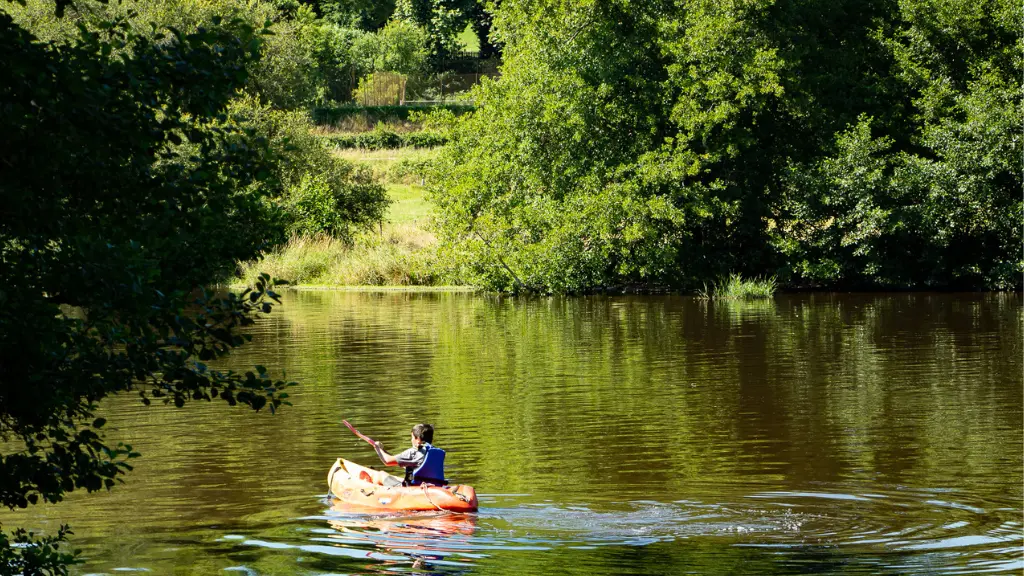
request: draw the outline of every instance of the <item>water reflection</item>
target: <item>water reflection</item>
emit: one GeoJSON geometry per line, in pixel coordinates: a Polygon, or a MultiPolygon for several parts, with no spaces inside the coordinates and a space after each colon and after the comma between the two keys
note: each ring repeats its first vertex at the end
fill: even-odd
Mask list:
{"type": "Polygon", "coordinates": [[[672,572],[768,574],[812,571],[845,574],[1021,571],[1024,540],[1021,523],[1024,471],[1024,352],[1021,295],[788,295],[752,305],[709,303],[682,297],[617,297],[504,299],[462,294],[364,294],[288,293],[284,308],[257,327],[254,344],[231,359],[237,367],[259,363],[304,383],[292,394],[293,406],[272,417],[203,404],[180,410],[142,407],[135,398],[117,398],[102,407],[111,427],[144,454],[125,487],[30,511],[10,521],[49,530],[68,520],[88,558],[80,573],[142,568],[159,573],[209,574],[228,569],[254,574],[423,573],[628,573],[645,575],[672,572]],[[436,425],[436,443],[448,450],[448,475],[479,490],[480,514],[462,519],[437,516],[390,517],[353,514],[324,500],[326,470],[339,456],[372,464],[374,453],[340,424],[343,417],[359,422],[362,431],[396,449],[407,445],[409,425],[423,420],[436,425]]]}
{"type": "Polygon", "coordinates": [[[329,525],[333,531],[319,540],[340,546],[354,546],[363,547],[370,545],[389,557],[384,570],[392,568],[391,564],[401,562],[400,558],[404,558],[411,562],[411,569],[423,569],[429,566],[462,567],[470,566],[474,557],[472,539],[476,529],[476,514],[435,513],[372,515],[354,510],[342,502],[334,501],[327,515],[329,525]]]}

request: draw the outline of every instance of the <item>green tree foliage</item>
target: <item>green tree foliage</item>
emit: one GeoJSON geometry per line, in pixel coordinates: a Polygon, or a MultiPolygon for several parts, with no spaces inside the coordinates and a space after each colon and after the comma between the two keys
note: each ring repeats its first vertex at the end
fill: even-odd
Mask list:
{"type": "Polygon", "coordinates": [[[425,32],[413,23],[403,20],[391,20],[379,31],[362,37],[353,48],[363,69],[369,72],[395,72],[401,74],[409,74],[423,71],[426,62],[428,37],[425,32]]]}
{"type": "Polygon", "coordinates": [[[395,4],[394,0],[313,0],[309,1],[303,0],[303,4],[308,4],[316,10],[317,14],[329,22],[342,26],[367,31],[375,31],[384,26],[394,12],[395,4]]]}
{"type": "Polygon", "coordinates": [[[244,97],[232,103],[228,111],[232,121],[248,129],[268,142],[269,150],[263,161],[273,178],[259,184],[262,195],[273,200],[281,209],[275,225],[267,228],[279,232],[274,238],[275,242],[284,241],[286,234],[311,234],[325,233],[348,240],[355,228],[379,222],[384,216],[390,201],[384,186],[375,180],[369,168],[346,161],[331,154],[320,139],[311,133],[313,126],[306,112],[276,110],[261,104],[254,97],[244,97]]]}
{"type": "Polygon", "coordinates": [[[476,282],[495,288],[575,291],[625,283],[694,287],[732,272],[778,276],[785,282],[857,286],[950,286],[1004,288],[1021,283],[1021,143],[1014,127],[1021,126],[1021,17],[1007,1],[789,2],[779,0],[655,2],[526,1],[502,3],[496,15],[494,37],[505,46],[501,80],[483,83],[474,96],[479,109],[462,123],[440,163],[434,193],[442,242],[452,264],[476,282]]]}
{"type": "MultiPolygon", "coordinates": [[[[238,260],[252,258],[267,241],[281,215],[265,194],[273,174],[265,139],[229,123],[222,112],[230,99],[248,80],[248,68],[260,53],[260,35],[243,20],[223,25],[216,19],[190,33],[139,34],[122,18],[89,30],[82,24],[79,38],[58,44],[39,43],[5,12],[0,12],[0,176],[0,393],[0,438],[14,448],[0,455],[0,504],[12,509],[42,502],[57,502],[76,488],[91,491],[112,487],[136,454],[129,446],[109,446],[103,439],[104,420],[93,415],[99,401],[108,395],[134,391],[146,405],[155,400],[181,407],[189,401],[219,399],[258,410],[286,404],[288,382],[273,380],[261,366],[243,375],[206,366],[249,339],[237,331],[271,309],[275,295],[267,276],[241,295],[210,297],[200,290],[238,260]]],[[[39,538],[20,530],[0,538],[0,573],[65,574],[70,557],[58,547],[67,530],[39,538]]]]}
{"type": "Polygon", "coordinates": [[[461,49],[457,36],[471,23],[479,38],[482,51],[489,55],[497,52],[488,35],[491,23],[490,13],[479,0],[397,0],[394,15],[396,19],[414,23],[425,31],[429,40],[429,62],[435,71],[442,71],[454,53],[461,49]]]}
{"type": "Polygon", "coordinates": [[[501,80],[483,82],[474,97],[481,107],[455,130],[455,141],[439,159],[440,173],[434,196],[443,250],[472,282],[503,290],[525,289],[571,291],[602,285],[617,275],[667,277],[682,238],[677,231],[687,204],[674,205],[668,194],[656,194],[659,180],[672,180],[658,161],[655,169],[637,167],[638,160],[662,141],[668,129],[661,85],[667,76],[656,40],[657,20],[647,7],[596,3],[581,11],[554,10],[550,18],[532,18],[549,7],[506,2],[497,16],[497,33],[506,46],[501,80]]]}
{"type": "Polygon", "coordinates": [[[359,56],[354,50],[355,46],[365,35],[362,31],[307,17],[301,31],[301,41],[309,52],[313,65],[307,80],[313,84],[313,99],[303,104],[317,104],[329,102],[346,101],[350,99],[354,80],[360,72],[359,56]]]}
{"type": "Polygon", "coordinates": [[[491,36],[491,31],[493,24],[493,13],[500,4],[500,0],[494,0],[486,3],[479,1],[476,2],[469,7],[468,14],[470,23],[479,43],[480,58],[489,58],[500,55],[501,51],[499,45],[493,42],[491,36]]]}
{"type": "Polygon", "coordinates": [[[170,28],[192,33],[215,16],[228,20],[240,19],[257,29],[269,22],[269,31],[261,45],[261,58],[251,61],[246,89],[276,108],[290,109],[335,101],[348,101],[360,71],[351,47],[366,33],[319,18],[309,6],[278,7],[265,0],[212,0],[201,2],[190,0],[169,0],[157,2],[131,0],[115,3],[103,3],[92,0],[79,0],[60,17],[55,14],[53,0],[28,0],[23,8],[14,4],[10,10],[16,21],[42,39],[65,43],[77,39],[77,22],[92,28],[114,18],[124,18],[137,34],[152,34],[152,23],[159,29],[170,28]]]}

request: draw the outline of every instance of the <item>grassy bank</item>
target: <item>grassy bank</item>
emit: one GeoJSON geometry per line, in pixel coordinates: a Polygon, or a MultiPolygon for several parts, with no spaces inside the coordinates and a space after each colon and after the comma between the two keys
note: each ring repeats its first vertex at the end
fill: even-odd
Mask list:
{"type": "Polygon", "coordinates": [[[439,280],[432,271],[433,253],[429,248],[434,242],[434,236],[413,224],[384,224],[380,230],[359,234],[351,244],[329,237],[294,237],[284,245],[267,254],[260,260],[239,264],[239,282],[251,283],[261,271],[278,278],[285,278],[297,285],[344,286],[356,285],[373,286],[415,286],[436,284],[439,280]]]}
{"type": "MultiPolygon", "coordinates": [[[[384,220],[371,230],[361,231],[349,243],[330,237],[296,237],[257,260],[239,263],[237,284],[252,284],[261,271],[291,281],[295,287],[321,289],[425,289],[457,286],[459,281],[443,274],[435,248],[436,238],[430,230],[430,204],[426,197],[425,185],[430,162],[436,157],[436,150],[428,148],[402,148],[391,150],[348,149],[331,151],[334,156],[369,167],[376,177],[385,183],[391,202],[384,220]]],[[[778,288],[775,278],[749,280],[733,273],[698,292],[698,296],[710,300],[763,300],[771,297],[778,288]]]]}
{"type": "MultiPolygon", "coordinates": [[[[386,183],[396,204],[414,200],[426,206],[423,191],[426,181],[429,164],[437,153],[433,150],[427,149],[404,148],[396,150],[366,150],[354,149],[333,151],[335,156],[368,166],[376,176],[386,183]],[[411,185],[415,190],[409,189],[411,185]]],[[[409,217],[405,207],[393,205],[389,220],[399,222],[406,221],[409,217]]]]}
{"type": "Polygon", "coordinates": [[[299,287],[406,286],[433,286],[452,283],[451,279],[442,277],[437,271],[434,236],[429,230],[429,204],[425,197],[424,168],[433,156],[433,151],[420,149],[401,149],[378,151],[347,150],[334,153],[347,160],[369,166],[385,183],[392,202],[383,222],[373,229],[357,234],[350,244],[331,237],[296,237],[257,260],[239,263],[237,283],[251,283],[261,271],[276,277],[287,279],[299,287]]]}

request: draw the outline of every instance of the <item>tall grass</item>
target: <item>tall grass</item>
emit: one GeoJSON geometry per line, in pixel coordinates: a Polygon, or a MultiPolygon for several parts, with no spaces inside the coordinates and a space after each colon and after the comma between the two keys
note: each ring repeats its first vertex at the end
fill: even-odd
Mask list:
{"type": "Polygon", "coordinates": [[[339,134],[371,132],[382,124],[388,129],[397,133],[407,133],[422,130],[422,122],[414,121],[398,116],[389,116],[377,117],[366,113],[344,116],[328,124],[318,124],[313,131],[315,135],[323,137],[339,134]]]}
{"type": "Polygon", "coordinates": [[[763,299],[772,297],[778,288],[776,277],[745,279],[740,274],[732,274],[719,280],[709,287],[705,284],[704,289],[697,291],[700,298],[712,300],[746,300],[763,299]]]}
{"type": "Polygon", "coordinates": [[[430,166],[437,156],[437,149],[407,148],[371,151],[358,149],[336,150],[331,152],[336,156],[352,162],[362,163],[370,167],[375,176],[387,184],[414,184],[425,185],[430,166]]]}
{"type": "Polygon", "coordinates": [[[266,272],[276,278],[288,279],[292,284],[339,286],[402,286],[435,285],[441,282],[435,271],[435,254],[431,247],[435,241],[433,235],[412,224],[387,224],[381,231],[365,232],[357,236],[351,244],[327,236],[305,237],[299,236],[291,238],[286,244],[264,255],[261,259],[239,263],[237,283],[251,284],[259,273],[266,272]]]}

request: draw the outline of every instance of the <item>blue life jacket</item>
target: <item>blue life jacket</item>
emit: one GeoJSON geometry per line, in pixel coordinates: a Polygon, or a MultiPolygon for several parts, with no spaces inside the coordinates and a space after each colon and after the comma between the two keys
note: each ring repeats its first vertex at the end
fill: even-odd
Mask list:
{"type": "Polygon", "coordinates": [[[446,453],[444,450],[435,447],[428,443],[422,444],[426,449],[423,462],[406,476],[408,485],[418,485],[424,482],[437,485],[443,485],[447,484],[444,473],[444,461],[446,453]]]}

